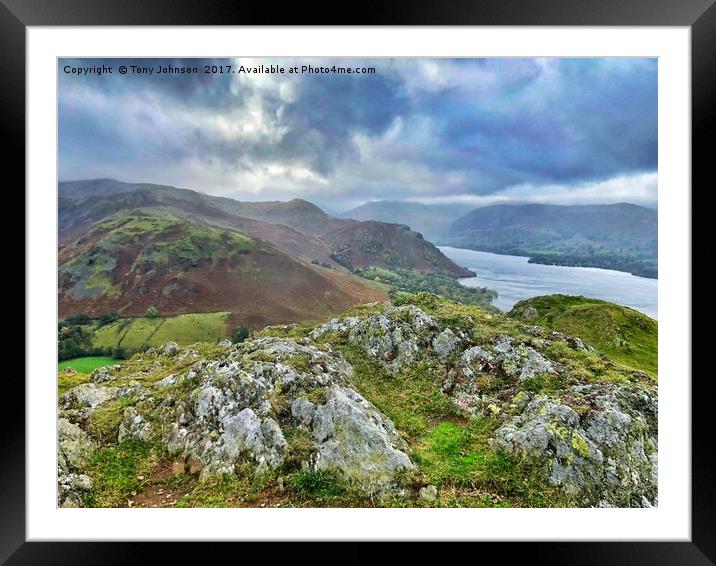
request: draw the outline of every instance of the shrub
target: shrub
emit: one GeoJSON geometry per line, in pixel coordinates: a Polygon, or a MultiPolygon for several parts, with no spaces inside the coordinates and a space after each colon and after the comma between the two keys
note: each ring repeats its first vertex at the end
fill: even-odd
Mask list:
{"type": "Polygon", "coordinates": [[[145,316],[149,318],[156,318],[160,316],[160,313],[158,309],[154,306],[149,306],[146,311],[145,316]]]}
{"type": "Polygon", "coordinates": [[[232,331],[231,340],[234,344],[240,343],[247,339],[250,333],[250,329],[244,325],[242,325],[232,331]]]}

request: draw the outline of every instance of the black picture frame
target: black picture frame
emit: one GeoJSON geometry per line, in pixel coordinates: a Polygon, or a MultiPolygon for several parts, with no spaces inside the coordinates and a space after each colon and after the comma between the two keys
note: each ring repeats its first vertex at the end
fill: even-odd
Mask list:
{"type": "MultiPolygon", "coordinates": [[[[13,173],[14,187],[25,186],[25,35],[27,26],[204,25],[342,25],[441,25],[686,26],[691,28],[692,110],[692,167],[694,183],[713,186],[713,167],[705,137],[713,132],[716,83],[716,0],[463,0],[446,2],[414,1],[367,2],[343,16],[339,6],[257,3],[245,4],[216,0],[0,0],[0,101],[0,121],[6,141],[5,173],[13,173]]],[[[712,377],[692,380],[692,537],[688,542],[483,543],[475,560],[525,559],[531,564],[716,564],[716,488],[709,456],[713,446],[710,399],[712,377]]],[[[0,496],[0,561],[9,564],[124,564],[150,557],[153,543],[30,543],[25,541],[25,405],[17,402],[4,404],[0,496]]],[[[187,561],[195,551],[204,552],[195,545],[162,545],[162,562],[187,561]]],[[[352,543],[352,550],[340,549],[340,561],[364,562],[377,557],[370,544],[352,543]]],[[[292,560],[305,552],[279,544],[282,552],[292,553],[292,560]]],[[[16,400],[25,396],[21,382],[15,378],[16,400]]],[[[691,379],[691,367],[686,367],[681,379],[691,379]]],[[[278,562],[277,550],[272,549],[271,562],[278,562]]]]}

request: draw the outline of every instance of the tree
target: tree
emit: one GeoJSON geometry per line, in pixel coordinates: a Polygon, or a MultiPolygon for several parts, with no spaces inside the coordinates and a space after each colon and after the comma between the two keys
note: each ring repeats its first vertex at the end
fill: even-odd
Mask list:
{"type": "Polygon", "coordinates": [[[153,306],[149,306],[146,311],[145,316],[149,318],[155,318],[160,316],[160,312],[157,308],[153,306]]]}
{"type": "Polygon", "coordinates": [[[110,312],[101,315],[98,320],[99,326],[103,326],[111,323],[119,319],[119,313],[115,312],[110,312]]]}
{"type": "Polygon", "coordinates": [[[117,359],[126,359],[130,356],[126,349],[120,346],[117,346],[111,349],[111,357],[117,359]]]}
{"type": "Polygon", "coordinates": [[[245,325],[241,325],[233,330],[231,337],[232,342],[235,344],[242,342],[247,339],[250,333],[250,329],[245,325]]]}

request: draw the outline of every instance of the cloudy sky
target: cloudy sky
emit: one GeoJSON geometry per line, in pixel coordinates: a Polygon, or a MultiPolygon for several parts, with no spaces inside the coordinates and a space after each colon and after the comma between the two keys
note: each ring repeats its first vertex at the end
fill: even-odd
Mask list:
{"type": "Polygon", "coordinates": [[[560,204],[627,202],[655,206],[657,193],[657,60],[656,59],[292,59],[154,60],[59,60],[59,151],[61,180],[109,177],[124,181],[166,184],[244,200],[284,200],[300,196],[337,212],[372,200],[410,200],[428,203],[463,202],[479,205],[500,202],[544,202],[560,204]],[[199,75],[118,74],[121,64],[154,67],[159,64],[198,66],[199,75]],[[203,64],[232,65],[232,71],[263,64],[284,66],[285,74],[203,74],[203,64]],[[287,73],[290,66],[334,66],[375,67],[375,74],[287,73]],[[64,72],[66,66],[89,67],[102,64],[113,67],[113,74],[80,76],[64,72]]]}

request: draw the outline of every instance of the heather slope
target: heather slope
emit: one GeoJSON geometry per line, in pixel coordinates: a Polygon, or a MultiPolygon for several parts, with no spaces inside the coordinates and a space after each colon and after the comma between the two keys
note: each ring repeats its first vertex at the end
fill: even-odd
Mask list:
{"type": "Polygon", "coordinates": [[[254,327],[272,323],[322,319],[355,303],[383,298],[385,294],[377,288],[366,285],[356,277],[303,262],[269,243],[237,231],[201,224],[162,210],[146,208],[118,212],[84,229],[79,237],[65,239],[59,251],[59,301],[60,319],[80,312],[95,316],[115,311],[124,316],[142,316],[150,306],[156,307],[162,315],[202,312],[228,311],[240,314],[244,323],[254,327]]]}

